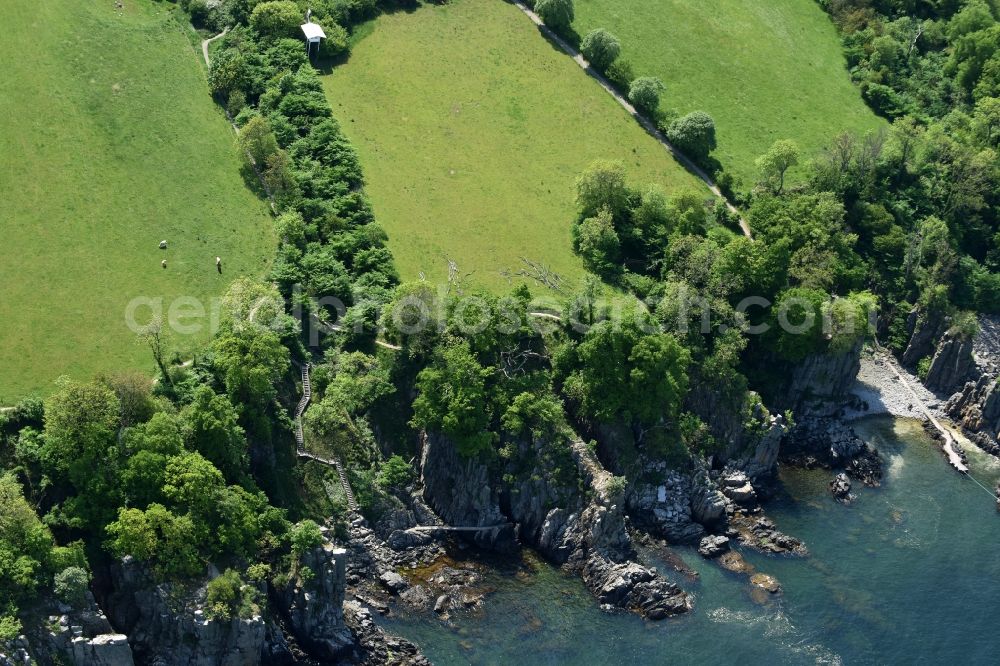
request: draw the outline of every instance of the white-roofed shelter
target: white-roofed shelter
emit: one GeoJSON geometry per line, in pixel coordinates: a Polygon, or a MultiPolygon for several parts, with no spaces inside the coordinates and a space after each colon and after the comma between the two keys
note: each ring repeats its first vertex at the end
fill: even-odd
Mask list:
{"type": "Polygon", "coordinates": [[[319,25],[310,21],[302,25],[301,28],[307,41],[307,49],[311,55],[313,45],[319,45],[322,39],[326,38],[325,33],[320,25],[319,25]]]}

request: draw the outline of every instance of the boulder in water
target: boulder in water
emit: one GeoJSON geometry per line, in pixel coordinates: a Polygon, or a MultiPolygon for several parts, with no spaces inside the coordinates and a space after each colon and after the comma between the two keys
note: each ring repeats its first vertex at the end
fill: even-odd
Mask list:
{"type": "Polygon", "coordinates": [[[839,473],[829,484],[830,490],[835,499],[843,503],[848,503],[854,498],[851,494],[851,483],[849,477],[844,473],[839,473]]]}
{"type": "Polygon", "coordinates": [[[730,541],[728,537],[723,535],[710,535],[703,538],[700,543],[698,550],[699,554],[708,559],[717,557],[728,551],[730,546],[730,541]]]}

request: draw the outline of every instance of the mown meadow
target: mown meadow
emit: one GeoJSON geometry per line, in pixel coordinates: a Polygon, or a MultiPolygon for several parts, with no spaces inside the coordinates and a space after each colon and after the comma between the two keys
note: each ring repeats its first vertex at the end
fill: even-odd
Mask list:
{"type": "MultiPolygon", "coordinates": [[[[0,361],[0,404],[11,404],[24,394],[52,392],[56,377],[66,374],[80,379],[133,367],[153,369],[152,358],[125,323],[125,307],[134,296],[163,297],[165,305],[181,295],[207,302],[240,274],[264,275],[273,255],[273,230],[264,202],[242,181],[231,129],[210,97],[200,56],[186,27],[169,14],[174,4],[130,0],[121,11],[110,2],[8,0],[4,5],[4,39],[0,41],[0,57],[5,69],[0,85],[0,361]],[[223,258],[223,273],[216,272],[215,256],[223,258]],[[157,246],[168,239],[166,252],[157,246]]],[[[209,340],[205,327],[199,334],[172,337],[169,348],[185,353],[209,340]]]]}
{"type": "Polygon", "coordinates": [[[503,271],[520,271],[523,257],[547,266],[572,284],[583,275],[582,263],[572,252],[570,230],[575,215],[574,180],[595,159],[622,159],[633,182],[662,184],[670,193],[687,187],[711,197],[703,185],[681,167],[599,85],[545,39],[515,6],[496,0],[455,0],[443,6],[425,5],[414,11],[386,14],[358,29],[350,58],[322,78],[334,112],[359,154],[376,216],[389,234],[389,244],[404,280],[423,275],[436,282],[447,278],[450,259],[469,283],[501,291],[509,286],[503,271]]]}
{"type": "Polygon", "coordinates": [[[621,57],[630,61],[637,75],[658,76],[666,86],[660,106],[683,114],[698,110],[708,112],[716,122],[718,147],[712,156],[749,187],[757,177],[754,161],[778,139],[793,139],[806,157],[816,153],[842,131],[864,132],[884,125],[870,110],[848,74],[842,48],[834,25],[814,0],[716,0],[712,2],[692,2],[688,0],[575,0],[576,19],[572,27],[582,36],[592,29],[605,28],[621,40],[621,57]]]}

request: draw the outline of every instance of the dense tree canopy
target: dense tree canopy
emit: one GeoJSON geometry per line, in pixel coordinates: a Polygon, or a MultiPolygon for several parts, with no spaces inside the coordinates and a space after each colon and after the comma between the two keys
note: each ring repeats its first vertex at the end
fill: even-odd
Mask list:
{"type": "Polygon", "coordinates": [[[679,148],[692,159],[702,161],[716,148],[716,134],[714,121],[707,113],[700,111],[695,111],[671,122],[666,131],[667,139],[679,148]]]}
{"type": "Polygon", "coordinates": [[[460,452],[467,456],[474,456],[488,449],[492,445],[490,402],[485,384],[493,371],[489,368],[484,368],[471,352],[468,343],[464,341],[453,341],[439,348],[430,365],[421,371],[417,379],[418,396],[413,404],[414,412],[413,422],[416,427],[440,432],[452,439],[460,452]]]}
{"type": "Polygon", "coordinates": [[[545,24],[557,31],[561,31],[569,28],[575,18],[573,0],[536,0],[534,7],[535,11],[545,24]]]}
{"type": "Polygon", "coordinates": [[[603,29],[596,29],[589,32],[583,39],[581,43],[581,51],[590,64],[598,70],[603,72],[618,58],[621,48],[619,40],[611,33],[603,29]]]}
{"type": "Polygon", "coordinates": [[[655,117],[658,113],[661,95],[665,89],[663,82],[658,77],[644,76],[639,76],[632,81],[628,93],[628,99],[639,111],[655,117]]]}
{"type": "Polygon", "coordinates": [[[687,390],[689,353],[672,335],[661,333],[643,333],[644,324],[634,318],[619,322],[607,321],[594,326],[576,348],[565,387],[567,394],[578,403],[581,414],[587,418],[608,422],[619,419],[652,425],[661,419],[676,416],[687,390]]]}

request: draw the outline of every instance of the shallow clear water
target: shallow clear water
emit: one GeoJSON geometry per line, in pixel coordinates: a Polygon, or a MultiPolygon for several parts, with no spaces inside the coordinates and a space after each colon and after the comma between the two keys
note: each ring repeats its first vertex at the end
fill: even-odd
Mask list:
{"type": "MultiPolygon", "coordinates": [[[[847,508],[834,502],[827,489],[829,471],[782,470],[784,493],[769,504],[768,513],[782,530],[806,540],[812,555],[805,559],[777,558],[744,551],[746,560],[780,580],[785,592],[761,605],[752,600],[745,578],[729,574],[686,548],[679,553],[700,575],[700,581],[677,580],[697,598],[695,610],[690,616],[652,624],[630,615],[609,615],[600,611],[580,581],[541,563],[528,575],[492,573],[488,581],[497,587],[480,613],[454,613],[449,627],[433,617],[388,618],[385,627],[418,643],[435,664],[553,664],[782,663],[999,663],[1000,651],[997,623],[1000,612],[1000,517],[987,493],[951,469],[918,423],[880,418],[860,423],[859,431],[877,445],[886,460],[886,477],[880,489],[855,488],[856,502],[847,508]]],[[[969,452],[974,476],[991,488],[1000,475],[1000,465],[977,450],[969,452]]]]}

